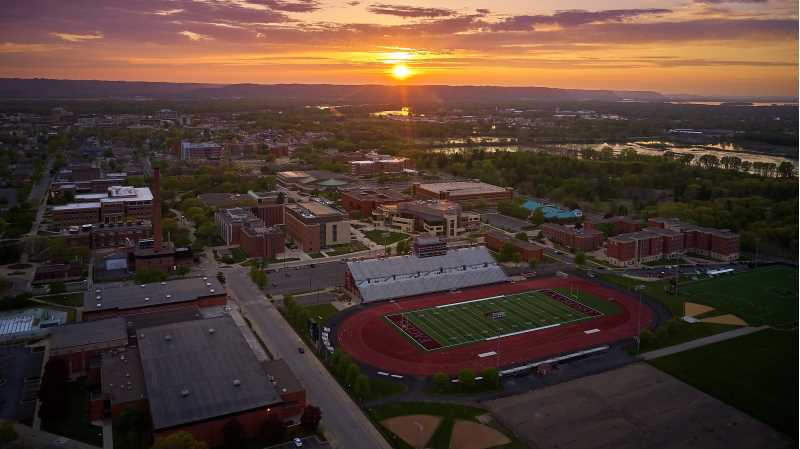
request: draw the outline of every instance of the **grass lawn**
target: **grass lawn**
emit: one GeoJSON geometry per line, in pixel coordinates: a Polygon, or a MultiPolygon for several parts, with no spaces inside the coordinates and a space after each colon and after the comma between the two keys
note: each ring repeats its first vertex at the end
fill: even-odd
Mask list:
{"type": "Polygon", "coordinates": [[[46,431],[90,444],[95,446],[102,447],[102,428],[92,425],[89,421],[88,409],[89,403],[89,395],[84,378],[67,384],[68,408],[65,418],[57,420],[42,422],[42,428],[46,431]]]}
{"type": "MultiPolygon", "coordinates": [[[[426,350],[432,350],[456,346],[503,335],[590,319],[601,311],[579,310],[559,300],[570,301],[565,296],[556,292],[551,292],[556,298],[549,297],[545,291],[530,291],[517,294],[477,300],[415,310],[386,316],[388,321],[426,350]],[[500,317],[491,317],[495,313],[504,314],[500,317]]],[[[590,299],[599,304],[606,301],[597,298],[590,299]]]]}
{"type": "Polygon", "coordinates": [[[797,323],[798,309],[798,269],[785,266],[770,266],[740,273],[716,277],[711,279],[690,282],[679,286],[679,292],[686,296],[688,301],[696,302],[711,306],[723,312],[735,314],[752,325],[762,325],[766,324],[779,327],[791,327],[797,323]]]}
{"type": "Polygon", "coordinates": [[[662,280],[659,281],[649,282],[629,278],[610,273],[604,273],[598,272],[597,275],[601,280],[618,286],[628,290],[634,295],[633,287],[639,285],[644,285],[643,294],[663,304],[671,313],[674,317],[682,317],[684,314],[684,303],[686,298],[669,294],[666,290],[668,286],[667,282],[662,280]]]}
{"type": "Polygon", "coordinates": [[[798,386],[797,382],[798,362],[798,331],[764,330],[756,333],[650,361],[654,366],[755,417],[796,439],[798,435],[798,386]]]}
{"type": "Polygon", "coordinates": [[[374,230],[370,230],[365,232],[366,237],[376,243],[380,245],[389,245],[405,239],[409,237],[408,234],[397,232],[392,231],[374,230]]]}
{"type": "Polygon", "coordinates": [[[348,244],[338,245],[334,246],[324,251],[329,256],[336,256],[369,249],[363,244],[359,242],[353,242],[348,244]]]}
{"type": "Polygon", "coordinates": [[[83,306],[83,293],[79,292],[73,293],[66,293],[53,295],[49,295],[36,297],[36,299],[59,305],[73,307],[79,307],[83,306]]]}
{"type": "MultiPolygon", "coordinates": [[[[455,419],[477,422],[477,417],[489,413],[484,409],[457,404],[424,402],[401,402],[378,406],[368,409],[368,414],[393,448],[398,449],[410,449],[410,446],[393,433],[379,423],[384,420],[393,417],[409,415],[430,415],[439,416],[443,418],[438,427],[431,437],[426,446],[432,449],[450,449],[450,442],[455,419]]],[[[506,445],[495,447],[499,449],[522,449],[523,445],[515,440],[512,434],[504,429],[498,429],[513,441],[506,445]]]]}
{"type": "Polygon", "coordinates": [[[340,312],[335,308],[331,304],[323,304],[304,306],[310,317],[317,318],[318,320],[320,317],[323,322],[332,316],[340,312]]]}
{"type": "Polygon", "coordinates": [[[622,313],[623,310],[621,306],[615,302],[604,299],[590,293],[580,291],[576,291],[577,296],[573,297],[570,293],[570,290],[565,288],[555,289],[555,290],[588,306],[606,315],[616,315],[622,313]]]}

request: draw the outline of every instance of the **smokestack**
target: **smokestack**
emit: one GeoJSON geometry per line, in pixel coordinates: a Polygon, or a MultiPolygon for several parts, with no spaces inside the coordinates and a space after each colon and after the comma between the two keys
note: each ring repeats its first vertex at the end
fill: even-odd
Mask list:
{"type": "Polygon", "coordinates": [[[160,185],[160,169],[157,167],[153,167],[153,178],[151,188],[151,192],[153,196],[152,207],[152,223],[154,240],[153,251],[158,253],[162,248],[163,241],[161,221],[160,185]]]}

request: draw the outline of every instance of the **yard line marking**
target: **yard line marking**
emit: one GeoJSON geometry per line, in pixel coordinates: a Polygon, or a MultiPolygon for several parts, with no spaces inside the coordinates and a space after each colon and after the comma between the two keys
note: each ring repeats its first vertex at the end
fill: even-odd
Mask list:
{"type": "Polygon", "coordinates": [[[592,329],[584,331],[585,334],[593,334],[599,332],[600,332],[600,330],[595,328],[596,329],[592,329]]]}
{"type": "Polygon", "coordinates": [[[540,330],[556,327],[561,325],[561,323],[557,323],[550,325],[536,328],[528,329],[516,332],[486,338],[487,341],[506,337],[516,335],[527,333],[540,330]]]}
{"type": "Polygon", "coordinates": [[[435,306],[438,309],[454,306],[468,304],[466,303],[471,303],[484,301],[501,298],[505,296],[506,295],[499,295],[501,296],[497,296],[486,298],[482,298],[473,300],[454,303],[435,306]]]}

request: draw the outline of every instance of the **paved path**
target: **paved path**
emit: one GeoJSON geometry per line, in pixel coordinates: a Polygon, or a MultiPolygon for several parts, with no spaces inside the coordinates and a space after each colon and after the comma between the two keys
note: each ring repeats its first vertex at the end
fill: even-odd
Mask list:
{"type": "Polygon", "coordinates": [[[748,326],[702,338],[669,347],[659,349],[641,354],[641,358],[645,360],[650,360],[661,357],[670,355],[689,350],[731,339],[757,332],[768,328],[769,326],[750,327],[748,326]]]}
{"type": "Polygon", "coordinates": [[[272,355],[285,361],[306,389],[309,402],[320,407],[323,413],[323,425],[332,446],[339,449],[390,449],[389,445],[358,407],[344,391],[318,359],[314,356],[279,313],[250,280],[247,271],[241,268],[223,269],[226,274],[228,291],[238,303],[242,314],[251,320],[255,332],[262,338],[272,355]],[[305,348],[307,353],[301,355],[298,351],[299,346],[305,348]]]}

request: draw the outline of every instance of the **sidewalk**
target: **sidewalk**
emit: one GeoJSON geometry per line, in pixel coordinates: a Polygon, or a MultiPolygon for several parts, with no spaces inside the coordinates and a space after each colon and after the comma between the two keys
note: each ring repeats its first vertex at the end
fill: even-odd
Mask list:
{"type": "Polygon", "coordinates": [[[643,360],[649,360],[674,354],[712,344],[735,338],[753,333],[769,328],[769,326],[749,327],[749,326],[694,340],[676,345],[647,352],[640,355],[643,360]]]}

